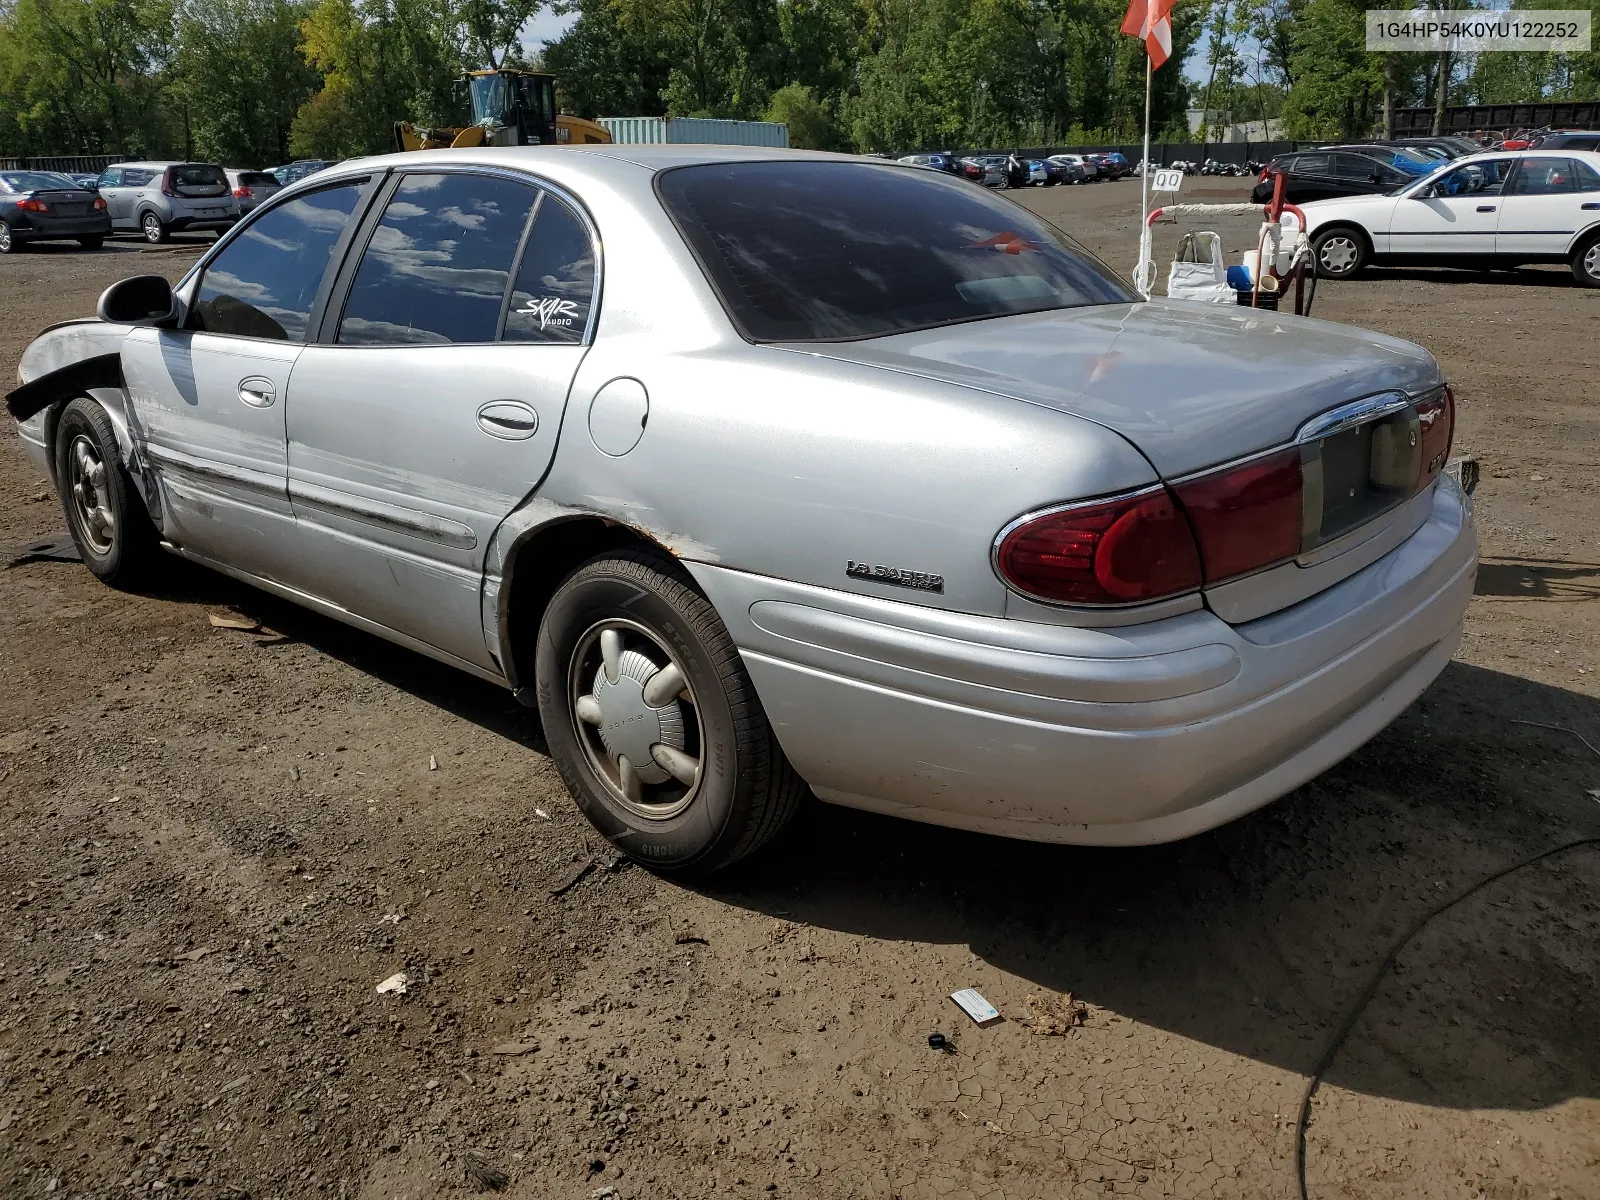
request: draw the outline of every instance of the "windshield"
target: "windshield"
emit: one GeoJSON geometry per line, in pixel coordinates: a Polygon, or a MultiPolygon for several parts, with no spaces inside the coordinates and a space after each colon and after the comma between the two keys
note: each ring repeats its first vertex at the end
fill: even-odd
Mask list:
{"type": "Polygon", "coordinates": [[[51,172],[0,172],[0,177],[11,191],[22,192],[45,190],[83,190],[80,185],[65,175],[51,172]]]}
{"type": "Polygon", "coordinates": [[[470,77],[470,89],[474,123],[489,121],[500,125],[509,107],[509,96],[506,78],[497,73],[470,77]]]}
{"type": "Polygon", "coordinates": [[[658,176],[657,194],[692,248],[737,328],[752,341],[815,341],[865,338],[1002,315],[1135,301],[1138,297],[1105,266],[1057,230],[1021,206],[937,173],[857,163],[755,162],[699,165],[668,170],[658,176]]]}

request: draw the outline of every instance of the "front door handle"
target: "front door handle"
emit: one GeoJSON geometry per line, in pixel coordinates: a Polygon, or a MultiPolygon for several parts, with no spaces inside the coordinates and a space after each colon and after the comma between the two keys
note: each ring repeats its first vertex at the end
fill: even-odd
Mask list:
{"type": "Polygon", "coordinates": [[[238,397],[241,402],[256,408],[267,408],[275,403],[275,388],[271,380],[261,377],[247,377],[238,383],[238,397]]]}
{"type": "Polygon", "coordinates": [[[1496,206],[1492,205],[1481,205],[1477,207],[1476,211],[1480,213],[1487,213],[1496,211],[1496,206]]]}
{"type": "Polygon", "coordinates": [[[538,416],[535,410],[522,402],[511,400],[497,400],[484,405],[477,411],[477,422],[481,430],[491,436],[506,440],[524,440],[533,436],[538,429],[538,416]]]}
{"type": "Polygon", "coordinates": [[[1582,210],[1600,210],[1600,202],[1586,202],[1581,205],[1582,210]]]}

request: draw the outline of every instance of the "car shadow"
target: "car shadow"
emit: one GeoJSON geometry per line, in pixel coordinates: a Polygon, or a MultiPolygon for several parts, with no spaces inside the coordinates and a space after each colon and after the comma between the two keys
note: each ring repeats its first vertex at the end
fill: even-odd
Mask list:
{"type": "Polygon", "coordinates": [[[1367,266],[1361,277],[1373,280],[1405,280],[1428,283],[1460,284],[1470,283],[1509,286],[1577,289],[1578,285],[1568,268],[1557,264],[1542,266],[1527,266],[1506,270],[1488,270],[1472,267],[1399,267],[1379,265],[1367,266]]]}
{"type": "MultiPolygon", "coordinates": [[[[1600,783],[1600,765],[1580,741],[1554,730],[1511,724],[1513,717],[1574,728],[1600,746],[1600,704],[1586,697],[1481,668],[1454,664],[1402,718],[1351,758],[1277,803],[1209,834],[1166,846],[1118,849],[1027,844],[814,804],[766,853],[695,888],[720,901],[805,924],[896,943],[964,944],[987,963],[1020,979],[1227,1051],[1300,1073],[1308,1073],[1392,943],[1422,912],[1517,858],[1577,837],[1600,835],[1600,806],[1584,792],[1600,783]]],[[[1600,943],[1590,884],[1600,869],[1600,848],[1590,846],[1520,872],[1442,915],[1409,945],[1326,1075],[1327,1082],[1372,1095],[1456,1108],[1534,1109],[1576,1096],[1600,1097],[1600,1042],[1591,1033],[1600,1014],[1600,943]]]]}
{"type": "Polygon", "coordinates": [[[1478,596],[1552,600],[1563,602],[1574,602],[1600,599],[1600,564],[1577,563],[1556,560],[1518,559],[1485,559],[1480,562],[1475,591],[1478,596]]]}
{"type": "MultiPolygon", "coordinates": [[[[762,853],[717,877],[681,883],[720,903],[803,924],[894,943],[957,944],[1030,986],[1049,989],[1208,1045],[1295,1072],[1308,1072],[1402,930],[1435,905],[1514,861],[1576,838],[1600,836],[1600,759],[1581,739],[1600,747],[1600,701],[1500,672],[1454,662],[1402,717],[1350,758],[1280,801],[1215,831],[1171,845],[1124,849],[1036,844],[980,835],[813,803],[762,853]]],[[[1326,1074],[1326,1082],[1371,1095],[1461,1109],[1535,1109],[1600,1094],[1600,925],[1592,895],[1600,848],[1588,847],[1525,869],[1444,913],[1409,944],[1326,1074]]],[[[176,558],[152,596],[188,605],[235,606],[264,625],[494,733],[548,754],[536,716],[501,688],[176,558]]]]}
{"type": "Polygon", "coordinates": [[[502,737],[525,744],[538,753],[548,753],[536,710],[518,704],[507,689],[271,594],[180,558],[165,556],[157,580],[141,590],[144,595],[174,603],[211,608],[231,607],[259,621],[266,631],[303,644],[502,737]]]}

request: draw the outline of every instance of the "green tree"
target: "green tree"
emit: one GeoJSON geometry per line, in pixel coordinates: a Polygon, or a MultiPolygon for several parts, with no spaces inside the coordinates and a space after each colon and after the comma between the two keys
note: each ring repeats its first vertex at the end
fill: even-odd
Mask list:
{"type": "Polygon", "coordinates": [[[816,98],[808,87],[798,84],[791,84],[777,90],[773,95],[764,119],[772,122],[785,123],[788,127],[789,145],[797,148],[817,150],[837,150],[843,148],[843,140],[834,118],[825,105],[816,98]]]}
{"type": "Polygon", "coordinates": [[[299,53],[300,25],[308,10],[298,0],[191,0],[181,11],[178,28],[180,43],[174,64],[175,92],[188,115],[195,156],[234,165],[262,166],[284,161],[290,156],[290,133],[296,114],[318,85],[319,77],[299,53]]]}

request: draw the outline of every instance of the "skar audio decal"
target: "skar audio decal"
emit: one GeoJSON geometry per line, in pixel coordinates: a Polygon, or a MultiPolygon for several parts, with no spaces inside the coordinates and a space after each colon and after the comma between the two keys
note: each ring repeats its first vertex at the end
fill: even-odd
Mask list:
{"type": "Polygon", "coordinates": [[[538,318],[541,331],[549,326],[569,327],[573,325],[578,312],[578,306],[574,301],[552,297],[547,297],[537,300],[530,300],[517,310],[519,314],[538,318]]]}

